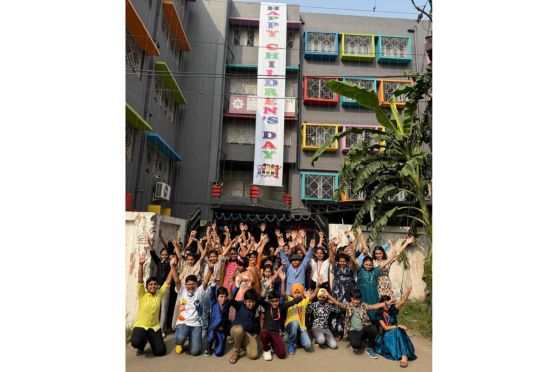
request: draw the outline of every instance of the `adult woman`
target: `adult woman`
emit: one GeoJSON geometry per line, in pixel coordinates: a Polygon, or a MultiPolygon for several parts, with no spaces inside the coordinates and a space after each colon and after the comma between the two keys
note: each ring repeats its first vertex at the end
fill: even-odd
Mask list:
{"type": "MultiPolygon", "coordinates": [[[[377,289],[379,296],[388,296],[393,299],[394,295],[392,288],[392,284],[389,275],[391,265],[408,245],[414,242],[415,238],[412,236],[407,238],[399,249],[395,249],[388,259],[386,252],[382,246],[376,246],[373,250],[372,254],[374,267],[382,267],[377,279],[377,289]]],[[[388,241],[391,247],[391,240],[388,241]]]]}

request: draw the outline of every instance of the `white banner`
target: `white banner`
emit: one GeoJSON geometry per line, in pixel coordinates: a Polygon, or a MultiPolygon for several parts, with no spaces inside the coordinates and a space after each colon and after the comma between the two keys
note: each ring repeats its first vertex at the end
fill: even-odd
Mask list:
{"type": "Polygon", "coordinates": [[[256,185],[281,187],[283,176],[284,125],[285,103],[286,49],[287,21],[287,5],[275,3],[261,3],[260,12],[259,37],[258,70],[255,139],[253,184],[256,185]]]}

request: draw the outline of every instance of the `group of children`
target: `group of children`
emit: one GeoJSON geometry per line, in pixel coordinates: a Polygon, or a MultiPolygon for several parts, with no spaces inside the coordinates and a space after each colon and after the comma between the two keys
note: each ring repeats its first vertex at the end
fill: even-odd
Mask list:
{"type": "Polygon", "coordinates": [[[150,343],[153,355],[157,356],[166,355],[164,339],[169,333],[175,333],[175,353],[182,353],[188,340],[188,354],[197,355],[202,354],[202,340],[205,339],[204,355],[224,356],[227,342],[234,347],[229,362],[233,364],[244,354],[250,359],[257,359],[263,353],[264,360],[272,360],[271,349],[280,360],[295,353],[299,345],[307,351],[313,350],[310,334],[318,347],[336,349],[341,338],[347,340],[355,353],[364,351],[374,359],[379,354],[389,359],[400,360],[400,367],[406,367],[409,361],[416,359],[413,345],[406,332],[406,327],[397,323],[397,312],[410,295],[411,287],[396,302],[389,278],[389,268],[403,250],[415,240],[410,236],[398,247],[393,247],[390,240],[385,246],[375,246],[370,253],[361,230],[357,228],[354,237],[346,230],[348,245],[339,247],[340,239],[336,236],[326,243],[322,232],[318,233],[319,240],[312,239],[307,243],[305,230],[282,232],[276,228],[272,245],[264,224],[259,225],[258,241],[249,231],[248,225],[241,223],[232,237],[230,227],[224,225],[221,236],[215,223],[198,239],[196,230],[191,231],[184,247],[179,236],[169,243],[159,234],[164,247],[157,256],[150,241],[151,261],[156,274],[143,283],[143,267],[146,263],[145,254],[140,257],[137,284],[139,306],[131,340],[132,346],[137,349],[137,355],[143,354],[146,343],[150,343]],[[386,252],[387,247],[391,248],[389,258],[386,252]]]}

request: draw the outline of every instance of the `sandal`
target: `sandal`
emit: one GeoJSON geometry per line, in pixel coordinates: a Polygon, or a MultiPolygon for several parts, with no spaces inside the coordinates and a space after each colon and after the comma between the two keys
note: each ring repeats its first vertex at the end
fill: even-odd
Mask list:
{"type": "Polygon", "coordinates": [[[400,367],[402,368],[406,368],[408,366],[408,362],[405,362],[401,361],[400,363],[400,367]]]}
{"type": "Polygon", "coordinates": [[[229,363],[234,364],[238,361],[239,357],[239,354],[237,352],[233,352],[233,353],[229,360],[229,363]]]}

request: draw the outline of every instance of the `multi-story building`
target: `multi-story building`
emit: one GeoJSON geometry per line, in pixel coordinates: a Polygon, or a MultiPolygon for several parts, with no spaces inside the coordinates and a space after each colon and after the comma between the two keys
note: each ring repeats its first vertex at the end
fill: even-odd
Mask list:
{"type": "Polygon", "coordinates": [[[127,67],[127,111],[139,130],[150,130],[133,136],[138,146],[133,147],[127,169],[127,191],[132,194],[132,208],[144,211],[153,202],[153,188],[159,179],[171,185],[170,201],[162,201],[163,207],[171,207],[173,216],[188,218],[194,215],[204,220],[252,215],[282,216],[284,220],[299,220],[311,214],[318,216],[318,223],[343,221],[350,223],[363,195],[347,194],[341,203],[332,201],[345,151],[360,140],[358,136],[348,137],[337,143],[311,167],[310,158],[328,136],[351,126],[379,126],[373,112],[329,90],[326,84],[328,79],[349,80],[376,90],[380,99],[386,103],[397,86],[408,82],[404,71],[422,71],[427,63],[424,47],[427,24],[408,19],[393,19],[311,13],[300,13],[298,5],[288,5],[286,54],[283,187],[253,187],[255,120],[260,4],[228,1],[205,2],[133,0],[134,5],[151,37],[140,35],[143,68],[127,67]],[[169,27],[165,20],[173,20],[171,3],[181,27],[169,27]],[[155,172],[149,168],[155,153],[155,172]],[[157,155],[165,160],[160,171],[157,155]]]}

